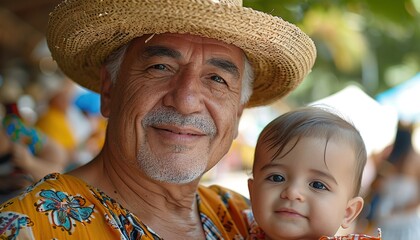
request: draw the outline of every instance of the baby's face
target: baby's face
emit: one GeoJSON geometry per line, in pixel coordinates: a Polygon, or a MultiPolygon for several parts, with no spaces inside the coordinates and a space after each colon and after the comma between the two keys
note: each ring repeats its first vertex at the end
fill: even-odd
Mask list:
{"type": "Polygon", "coordinates": [[[328,143],[323,139],[305,137],[300,139],[296,146],[286,155],[282,157],[296,141],[291,141],[279,156],[273,159],[274,153],[276,149],[268,150],[266,143],[257,149],[254,170],[254,180],[249,181],[250,196],[256,221],[272,239],[317,239],[323,235],[333,236],[341,225],[345,227],[348,222],[353,220],[351,208],[353,202],[355,161],[355,153],[351,146],[341,141],[330,139],[328,143]]]}

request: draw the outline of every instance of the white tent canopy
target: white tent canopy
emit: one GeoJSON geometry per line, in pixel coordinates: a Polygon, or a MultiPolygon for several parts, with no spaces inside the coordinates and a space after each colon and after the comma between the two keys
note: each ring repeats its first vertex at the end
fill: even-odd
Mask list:
{"type": "Polygon", "coordinates": [[[361,134],[367,149],[368,155],[382,151],[387,146],[393,143],[395,137],[398,121],[398,115],[395,109],[380,104],[368,95],[361,89],[357,86],[351,85],[336,93],[327,97],[311,103],[310,105],[326,105],[335,110],[342,116],[354,124],[361,134]]]}

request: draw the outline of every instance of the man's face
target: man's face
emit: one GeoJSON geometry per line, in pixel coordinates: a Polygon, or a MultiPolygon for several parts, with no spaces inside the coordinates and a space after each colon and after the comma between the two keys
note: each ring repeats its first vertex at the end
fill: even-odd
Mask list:
{"type": "Polygon", "coordinates": [[[121,67],[119,77],[114,85],[104,82],[102,90],[102,113],[109,118],[108,140],[114,142],[110,146],[122,161],[135,162],[147,176],[155,180],[174,183],[185,183],[196,179],[218,162],[228,150],[236,134],[243,107],[240,103],[244,60],[243,52],[235,46],[226,44],[220,41],[190,35],[172,34],[159,34],[149,39],[145,36],[136,39],[127,50],[126,56],[121,67]]]}
{"type": "Polygon", "coordinates": [[[289,153],[290,147],[294,145],[294,141],[288,144],[281,154],[273,160],[272,157],[277,149],[269,149],[268,143],[262,144],[256,151],[256,155],[254,171],[254,180],[249,180],[249,188],[255,219],[268,235],[275,239],[317,239],[323,235],[333,236],[342,224],[346,224],[352,216],[351,208],[354,186],[355,155],[351,146],[344,141],[337,141],[331,138],[326,146],[326,140],[312,137],[302,137],[289,153]],[[288,152],[283,158],[284,152],[288,152]]]}

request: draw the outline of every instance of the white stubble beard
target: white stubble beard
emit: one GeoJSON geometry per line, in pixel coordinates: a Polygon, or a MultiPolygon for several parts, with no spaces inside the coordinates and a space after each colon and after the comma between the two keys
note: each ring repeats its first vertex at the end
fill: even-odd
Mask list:
{"type": "Polygon", "coordinates": [[[206,170],[208,161],[204,159],[209,157],[209,148],[206,153],[201,153],[197,156],[190,158],[187,163],[185,159],[179,159],[180,157],[185,158],[188,154],[181,154],[183,151],[188,150],[185,146],[175,146],[171,156],[163,157],[159,157],[155,154],[153,154],[149,146],[144,141],[137,155],[137,163],[147,176],[156,181],[178,184],[182,184],[191,182],[202,176],[206,170]],[[176,154],[179,154],[179,158],[176,154]]]}

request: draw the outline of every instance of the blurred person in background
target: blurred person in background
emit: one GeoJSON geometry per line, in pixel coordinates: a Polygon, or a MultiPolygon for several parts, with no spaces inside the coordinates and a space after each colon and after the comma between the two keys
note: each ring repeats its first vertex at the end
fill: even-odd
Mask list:
{"type": "Polygon", "coordinates": [[[371,198],[370,213],[372,222],[371,225],[381,227],[384,240],[394,240],[398,239],[405,240],[420,240],[420,154],[413,148],[412,137],[412,128],[411,124],[405,124],[401,122],[398,127],[395,142],[390,146],[391,150],[384,161],[382,161],[379,167],[377,179],[376,178],[371,198]]]}
{"type": "Polygon", "coordinates": [[[23,90],[19,84],[5,84],[0,87],[1,99],[1,105],[4,109],[4,116],[1,117],[0,138],[0,201],[2,201],[21,192],[24,188],[41,179],[47,174],[55,172],[63,172],[68,160],[67,154],[60,144],[49,138],[38,129],[31,125],[20,112],[18,101],[23,94],[23,90]]]}
{"type": "Polygon", "coordinates": [[[99,114],[100,103],[99,97],[93,97],[90,93],[83,91],[83,89],[68,78],[63,77],[59,85],[51,88],[45,111],[41,112],[35,126],[43,132],[47,136],[61,145],[67,152],[69,159],[66,171],[68,171],[86,163],[94,157],[99,151],[103,144],[105,131],[105,125],[104,118],[99,114]]]}
{"type": "MultiPolygon", "coordinates": [[[[77,132],[73,122],[71,121],[73,104],[75,93],[75,84],[67,79],[63,79],[61,84],[51,91],[47,106],[45,111],[41,113],[35,125],[38,128],[45,134],[56,141],[66,149],[71,156],[77,147],[78,141],[76,134],[77,132]]],[[[79,127],[85,126],[83,125],[79,127]]]]}

